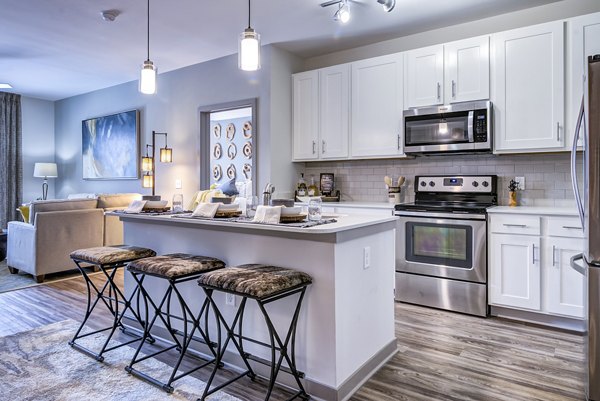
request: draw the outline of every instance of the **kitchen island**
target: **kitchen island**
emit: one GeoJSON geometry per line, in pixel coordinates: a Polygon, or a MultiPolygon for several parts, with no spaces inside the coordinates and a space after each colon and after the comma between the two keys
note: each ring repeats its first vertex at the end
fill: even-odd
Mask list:
{"type": "MultiPolygon", "coordinates": [[[[305,383],[308,393],[317,398],[328,400],[345,400],[397,351],[394,326],[395,217],[367,216],[337,216],[337,222],[304,228],[228,221],[185,218],[167,216],[127,215],[119,214],[123,222],[125,243],[154,249],[159,254],[181,252],[220,258],[230,266],[251,263],[270,264],[299,270],[312,275],[313,284],[309,287],[304,300],[298,324],[296,358],[298,368],[306,374],[305,383]]],[[[267,329],[255,304],[249,302],[244,319],[244,332],[255,338],[267,339],[267,329]]],[[[272,305],[272,315],[276,326],[286,327],[295,300],[289,298],[272,305]]],[[[194,281],[180,285],[181,292],[193,309],[198,310],[204,299],[203,293],[194,281]]],[[[157,294],[164,290],[163,283],[149,276],[145,283],[150,292],[157,294]]],[[[223,294],[217,294],[217,301],[227,318],[231,319],[235,308],[227,305],[223,294]]],[[[248,343],[248,351],[263,357],[269,357],[268,350],[248,343]]],[[[134,280],[126,273],[125,282],[126,293],[132,293],[134,280]]],[[[277,380],[289,384],[287,374],[281,373],[277,380]]],[[[239,362],[231,355],[230,363],[239,362]]]]}

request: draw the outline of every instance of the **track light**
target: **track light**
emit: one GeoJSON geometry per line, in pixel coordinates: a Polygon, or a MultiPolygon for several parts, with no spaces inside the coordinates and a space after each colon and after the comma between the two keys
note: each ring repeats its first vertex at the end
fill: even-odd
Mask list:
{"type": "Polygon", "coordinates": [[[377,0],[378,3],[381,4],[385,12],[391,12],[394,8],[396,4],[396,0],[377,0]]]}
{"type": "Polygon", "coordinates": [[[349,4],[348,4],[347,0],[343,0],[339,3],[339,7],[338,9],[334,15],[334,20],[337,21],[341,22],[342,24],[346,24],[350,19],[351,15],[350,14],[349,4]]]}

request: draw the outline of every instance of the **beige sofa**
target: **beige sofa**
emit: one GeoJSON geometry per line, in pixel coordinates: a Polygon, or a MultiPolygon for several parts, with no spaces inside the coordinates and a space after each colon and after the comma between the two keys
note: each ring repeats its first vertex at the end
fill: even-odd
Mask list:
{"type": "Polygon", "coordinates": [[[37,282],[43,282],[45,275],[73,269],[75,266],[68,255],[75,249],[108,245],[123,244],[123,227],[117,216],[104,216],[105,211],[123,209],[133,200],[142,198],[140,194],[103,194],[94,199],[82,199],[35,201],[30,206],[29,223],[14,221],[8,223],[7,261],[11,273],[25,272],[33,275],[37,282]]]}

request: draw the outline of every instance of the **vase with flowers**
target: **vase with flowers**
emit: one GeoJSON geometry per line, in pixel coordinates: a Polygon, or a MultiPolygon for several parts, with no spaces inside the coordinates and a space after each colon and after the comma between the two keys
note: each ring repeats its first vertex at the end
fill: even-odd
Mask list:
{"type": "Polygon", "coordinates": [[[519,188],[519,183],[513,179],[511,179],[508,186],[509,192],[509,206],[512,207],[516,207],[517,205],[517,192],[516,192],[519,188]]]}

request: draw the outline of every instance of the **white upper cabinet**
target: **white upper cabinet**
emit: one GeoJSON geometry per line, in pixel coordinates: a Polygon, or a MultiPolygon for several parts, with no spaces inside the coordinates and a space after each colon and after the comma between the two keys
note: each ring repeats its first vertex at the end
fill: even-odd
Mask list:
{"type": "Polygon", "coordinates": [[[319,124],[320,142],[320,159],[336,159],[348,157],[349,127],[349,116],[350,96],[349,92],[350,80],[350,64],[344,64],[319,70],[320,112],[319,124]]]}
{"type": "MultiPolygon", "coordinates": [[[[587,71],[587,57],[593,55],[600,54],[600,13],[596,13],[579,17],[573,18],[567,21],[568,46],[567,69],[567,86],[568,88],[566,129],[568,141],[571,144],[575,129],[576,121],[578,116],[585,87],[587,83],[586,79],[587,71]]],[[[581,139],[578,145],[582,145],[581,139]]]]}
{"type": "Polygon", "coordinates": [[[405,59],[405,66],[406,72],[404,85],[406,94],[406,107],[409,108],[443,104],[444,100],[443,92],[444,80],[444,45],[437,45],[424,48],[417,49],[406,52],[405,59]]]}
{"type": "Polygon", "coordinates": [[[319,76],[318,71],[309,71],[293,75],[293,160],[309,160],[318,158],[318,154],[319,104],[319,92],[318,82],[319,76]]]}
{"type": "Polygon", "coordinates": [[[558,21],[504,32],[492,35],[492,88],[491,99],[495,106],[494,114],[495,126],[495,150],[500,153],[561,150],[565,148],[564,111],[564,22],[558,21]]]}
{"type": "Polygon", "coordinates": [[[402,53],[359,61],[352,63],[351,108],[351,157],[369,158],[374,157],[390,157],[403,155],[402,121],[403,99],[402,70],[402,53]]]}
{"type": "Polygon", "coordinates": [[[489,36],[483,36],[449,43],[444,45],[445,69],[445,84],[444,91],[446,104],[460,102],[489,99],[489,72],[490,68],[489,55],[489,36]]]}

